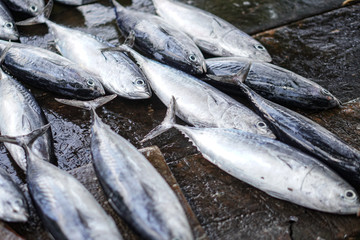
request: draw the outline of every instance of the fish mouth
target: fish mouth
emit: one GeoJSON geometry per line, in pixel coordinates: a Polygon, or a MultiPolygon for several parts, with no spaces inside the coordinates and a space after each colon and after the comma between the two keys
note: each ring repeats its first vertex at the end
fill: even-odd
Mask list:
{"type": "Polygon", "coordinates": [[[129,94],[128,97],[130,99],[148,99],[152,96],[152,92],[137,92],[135,93],[129,94]]]}

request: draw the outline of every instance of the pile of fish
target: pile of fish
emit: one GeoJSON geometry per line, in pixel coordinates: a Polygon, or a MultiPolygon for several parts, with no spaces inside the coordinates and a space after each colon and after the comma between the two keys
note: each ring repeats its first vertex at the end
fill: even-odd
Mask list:
{"type": "MultiPolygon", "coordinates": [[[[70,98],[56,100],[61,103],[91,111],[91,154],[96,175],[112,207],[127,223],[145,239],[193,239],[193,235],[181,204],[163,178],[136,148],[102,121],[95,110],[118,96],[129,99],[149,99],[153,93],[169,108],[165,120],[145,137],[143,141],[153,138],[173,127],[183,133],[209,161],[231,175],[275,197],[317,210],[336,214],[360,214],[360,203],[355,188],[360,190],[360,152],[348,145],[332,133],[309,119],[283,106],[294,106],[306,109],[322,110],[340,106],[340,101],[323,87],[299,75],[270,63],[271,57],[262,44],[224,20],[203,10],[172,0],[152,0],[158,16],[125,8],[113,0],[117,25],[127,41],[116,46],[97,37],[48,20],[54,3],[50,0],[46,5],[41,1],[8,0],[0,3],[1,18],[0,45],[0,132],[2,141],[16,163],[26,174],[28,188],[34,205],[45,226],[55,239],[122,239],[113,219],[107,215],[91,194],[73,177],[53,164],[55,160],[52,134],[44,114],[35,99],[22,83],[70,98]],[[45,49],[5,40],[19,40],[19,33],[8,9],[33,17],[16,23],[21,26],[46,24],[55,41],[55,46],[61,55],[45,49]],[[220,90],[238,94],[250,105],[250,109],[220,90]],[[175,115],[191,126],[175,124],[175,115]],[[205,60],[202,51],[217,57],[205,60]]],[[[0,169],[0,220],[12,222],[24,222],[28,220],[27,204],[19,188],[4,171],[0,169]]],[[[81,5],[92,1],[58,1],[70,5],[81,5]]]]}

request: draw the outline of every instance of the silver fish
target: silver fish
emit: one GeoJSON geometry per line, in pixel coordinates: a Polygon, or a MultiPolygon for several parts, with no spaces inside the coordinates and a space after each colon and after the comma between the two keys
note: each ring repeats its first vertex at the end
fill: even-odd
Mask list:
{"type": "Polygon", "coordinates": [[[28,218],[27,202],[23,194],[18,186],[14,183],[9,175],[2,169],[0,169],[0,219],[4,221],[11,222],[26,222],[28,218]]]}
{"type": "Polygon", "coordinates": [[[206,67],[203,55],[194,42],[184,33],[178,30],[159,17],[151,14],[127,9],[113,0],[113,4],[115,7],[116,18],[119,28],[124,36],[128,36],[130,32],[134,33],[135,39],[135,45],[144,52],[161,62],[192,74],[202,74],[206,72],[206,67]]]}
{"type": "Polygon", "coordinates": [[[153,0],[156,12],[170,24],[189,35],[202,50],[216,56],[242,56],[264,61],[270,62],[271,58],[264,46],[247,34],[224,20],[210,13],[192,6],[183,3],[170,0],[153,0]]]}
{"type": "Polygon", "coordinates": [[[340,101],[327,90],[316,83],[295,73],[288,70],[269,63],[254,60],[242,57],[220,57],[216,58],[205,59],[208,69],[208,77],[210,74],[210,80],[215,80],[213,83],[218,85],[221,84],[232,92],[237,93],[241,92],[238,88],[236,81],[229,81],[228,77],[236,75],[242,68],[251,63],[251,66],[247,77],[244,82],[248,86],[267,99],[281,104],[310,109],[316,109],[318,110],[339,107],[340,101]],[[211,75],[215,75],[215,78],[211,75]]]}
{"type": "Polygon", "coordinates": [[[1,39],[12,40],[18,40],[19,38],[19,34],[14,21],[11,14],[8,9],[2,1],[0,1],[0,37],[1,39]]]}
{"type": "Polygon", "coordinates": [[[94,198],[80,182],[72,176],[66,172],[45,161],[31,150],[29,146],[34,139],[42,134],[50,126],[48,125],[34,131],[27,135],[15,137],[1,136],[0,141],[6,141],[20,145],[25,149],[28,163],[27,170],[27,181],[29,192],[37,209],[41,219],[48,231],[52,234],[55,239],[74,239],[78,240],[99,239],[122,239],[113,219],[109,216],[94,198]]]}
{"type": "Polygon", "coordinates": [[[7,71],[20,80],[28,84],[42,89],[78,99],[92,99],[104,95],[105,91],[101,83],[100,77],[76,64],[64,57],[48,50],[33,46],[24,44],[12,43],[0,40],[0,46],[4,59],[3,66],[7,71]]]}
{"type": "Polygon", "coordinates": [[[240,87],[250,101],[250,103],[263,118],[267,120],[279,139],[292,145],[304,151],[317,157],[348,181],[356,188],[360,188],[360,151],[350,146],[333,133],[306,117],[300,114],[263,98],[243,84],[239,84],[240,87]]]}
{"type": "MultiPolygon", "coordinates": [[[[47,121],[42,110],[31,93],[17,81],[2,71],[0,70],[1,75],[0,84],[0,131],[2,135],[22,135],[30,133],[31,131],[40,127],[47,123],[47,121]]],[[[32,146],[32,151],[33,151],[47,161],[51,161],[53,157],[52,144],[52,137],[50,129],[42,136],[37,139],[32,146]]],[[[6,148],[10,153],[12,157],[20,168],[26,171],[26,159],[24,150],[20,147],[9,143],[5,143],[6,148]]]]}
{"type": "Polygon", "coordinates": [[[340,214],[360,214],[360,204],[357,193],[348,183],[327,167],[314,158],[299,151],[279,141],[257,135],[234,129],[208,128],[198,128],[183,126],[174,123],[175,99],[173,98],[165,119],[161,125],[156,128],[145,137],[143,141],[147,140],[154,137],[172,127],[174,127],[183,133],[197,148],[205,158],[229,174],[261,190],[274,197],[288,201],[309,208],[321,211],[340,214]]]}
{"type": "Polygon", "coordinates": [[[184,121],[195,126],[202,127],[208,127],[231,128],[240,129],[272,138],[276,138],[261,118],[245,106],[211,86],[186,73],[168,66],[146,58],[142,56],[132,49],[125,45],[123,45],[116,49],[130,53],[135,59],[147,77],[153,91],[167,107],[173,95],[176,99],[178,104],[176,115],[184,121]]]}
{"type": "Polygon", "coordinates": [[[85,68],[99,75],[102,81],[103,86],[108,92],[113,93],[125,98],[134,99],[146,99],[151,97],[151,91],[144,76],[135,63],[123,53],[111,52],[104,53],[100,50],[113,45],[92,35],[76,30],[61,26],[47,19],[51,12],[54,0],[50,0],[42,13],[36,17],[17,23],[19,25],[32,25],[42,23],[46,23],[55,39],[56,47],[63,56],[85,68]]]}
{"type": "Polygon", "coordinates": [[[59,99],[55,99],[62,103],[91,110],[92,114],[93,122],[91,130],[91,151],[93,158],[93,162],[96,174],[112,206],[120,216],[126,220],[143,238],[157,240],[164,239],[193,239],[192,233],[184,211],[177,197],[166,182],[157,171],[139,151],[130,143],[125,139],[110,129],[108,125],[104,124],[96,114],[95,109],[100,106],[113,99],[115,96],[108,96],[87,102],[59,99]]]}
{"type": "Polygon", "coordinates": [[[35,16],[43,9],[45,5],[44,0],[3,0],[6,4],[12,11],[24,13],[28,15],[35,16]]]}

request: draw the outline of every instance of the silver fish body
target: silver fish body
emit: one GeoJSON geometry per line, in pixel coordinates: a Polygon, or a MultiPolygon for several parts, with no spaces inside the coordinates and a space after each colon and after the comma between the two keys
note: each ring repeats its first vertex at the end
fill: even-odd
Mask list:
{"type": "Polygon", "coordinates": [[[56,45],[61,54],[65,57],[89,70],[94,72],[100,76],[103,85],[106,90],[112,93],[118,94],[119,96],[131,99],[145,99],[151,97],[151,91],[148,85],[145,77],[141,72],[135,63],[132,62],[125,54],[116,52],[106,52],[102,53],[100,49],[107,48],[110,46],[107,42],[101,41],[93,36],[80,31],[61,26],[47,20],[46,22],[55,38],[56,45]]]}
{"type": "Polygon", "coordinates": [[[96,171],[98,178],[111,204],[120,216],[124,218],[141,236],[147,239],[193,239],[192,233],[184,211],[178,199],[172,190],[158,172],[138,150],[125,139],[114,132],[96,116],[92,127],[91,146],[94,167],[96,171]]]}
{"type": "Polygon", "coordinates": [[[271,58],[264,46],[250,36],[224,20],[208,12],[180,2],[169,0],[153,0],[154,5],[157,13],[159,15],[172,25],[177,27],[182,31],[189,35],[202,50],[216,56],[242,56],[260,60],[270,62],[271,58]]]}
{"type": "Polygon", "coordinates": [[[2,1],[0,1],[0,37],[1,39],[12,40],[18,40],[19,38],[19,34],[14,21],[11,14],[8,9],[2,1]]]}
{"type": "Polygon", "coordinates": [[[43,9],[45,5],[44,0],[4,0],[4,1],[6,4],[12,11],[24,13],[31,16],[35,16],[39,14],[42,9],[43,9]]]}
{"type": "Polygon", "coordinates": [[[333,133],[306,117],[300,114],[263,98],[257,94],[245,85],[240,85],[250,102],[261,116],[267,120],[279,139],[313,155],[321,160],[354,186],[358,189],[360,186],[360,151],[350,146],[333,133]]]}
{"type": "Polygon", "coordinates": [[[153,91],[167,107],[173,95],[177,102],[177,116],[186,122],[195,126],[202,127],[208,127],[231,128],[244,130],[272,138],[275,138],[271,131],[259,116],[243,105],[222,92],[190,75],[178,70],[152,60],[146,58],[137,53],[133,50],[125,46],[125,47],[134,57],[147,77],[153,91]]]}
{"type": "MultiPolygon", "coordinates": [[[[0,131],[2,135],[10,135],[14,136],[27,134],[33,130],[45,125],[47,121],[40,107],[30,92],[21,85],[21,84],[11,77],[3,72],[1,72],[0,87],[0,131]]],[[[44,159],[48,161],[52,160],[53,156],[51,131],[49,130],[35,141],[32,146],[32,150],[44,159]]],[[[15,144],[5,143],[7,149],[19,167],[25,171],[26,169],[26,162],[25,153],[23,149],[15,144]]]]}
{"type": "Polygon", "coordinates": [[[56,239],[94,240],[101,239],[122,239],[114,221],[104,210],[94,198],[81,183],[72,176],[49,163],[44,161],[32,152],[30,152],[28,158],[27,178],[28,188],[32,198],[44,225],[53,236],[56,239]]]}
{"type": "Polygon", "coordinates": [[[201,52],[194,42],[184,33],[178,30],[159,17],[151,14],[127,9],[122,6],[115,1],[113,1],[115,8],[117,23],[124,36],[128,36],[131,30],[135,36],[135,44],[140,50],[153,57],[157,60],[163,63],[192,74],[202,74],[206,72],[205,60],[201,52]]]}
{"type": "Polygon", "coordinates": [[[27,202],[23,194],[18,186],[13,182],[11,178],[4,170],[0,169],[0,219],[7,222],[26,222],[28,218],[27,202]]]}
{"type": "Polygon", "coordinates": [[[313,158],[279,141],[253,134],[231,129],[223,129],[193,128],[176,125],[176,128],[185,134],[194,144],[204,156],[208,160],[229,174],[265,192],[274,197],[292,202],[305,207],[321,211],[342,214],[358,214],[360,209],[360,205],[358,197],[354,189],[346,182],[331,170],[327,167],[313,158]]]}
{"type": "Polygon", "coordinates": [[[64,57],[45,49],[25,44],[11,43],[4,41],[0,41],[0,49],[3,50],[10,45],[10,49],[5,53],[5,57],[3,65],[6,70],[19,79],[33,86],[67,96],[80,99],[92,99],[104,95],[105,91],[100,81],[100,77],[93,73],[83,68],[64,57]]]}
{"type": "MultiPolygon", "coordinates": [[[[246,64],[252,63],[247,77],[244,82],[248,86],[267,99],[281,104],[310,109],[326,109],[334,107],[338,107],[341,102],[327,90],[316,83],[297,74],[288,70],[266,62],[252,60],[252,59],[241,57],[220,57],[218,58],[214,58],[206,59],[208,74],[218,76],[229,76],[236,75],[246,64]]],[[[214,82],[215,85],[217,83],[225,85],[224,88],[229,89],[233,92],[239,93],[240,91],[237,83],[233,82],[220,81],[222,80],[214,82]]]]}

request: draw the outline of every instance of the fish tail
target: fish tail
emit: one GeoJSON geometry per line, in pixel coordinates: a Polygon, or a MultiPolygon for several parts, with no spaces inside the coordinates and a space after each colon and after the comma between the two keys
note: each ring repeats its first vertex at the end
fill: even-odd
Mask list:
{"type": "Polygon", "coordinates": [[[173,95],[170,101],[170,104],[167,110],[166,115],[162,123],[149,132],[144,138],[145,139],[141,140],[142,143],[151,139],[165,132],[175,126],[176,126],[175,119],[176,106],[176,101],[174,97],[173,95]]]}
{"type": "Polygon", "coordinates": [[[88,110],[94,110],[99,107],[107,103],[115,98],[116,98],[117,95],[115,94],[111,95],[105,96],[104,97],[100,97],[96,99],[88,101],[72,100],[65,99],[61,99],[55,98],[55,100],[61,103],[72,106],[88,110]]]}
{"type": "Polygon", "coordinates": [[[0,142],[4,142],[16,144],[22,146],[27,152],[27,149],[29,149],[31,145],[35,140],[46,132],[50,126],[50,123],[48,123],[40,128],[33,131],[28,134],[20,136],[8,136],[6,135],[0,136],[0,142]]]}
{"type": "Polygon", "coordinates": [[[124,7],[115,0],[110,0],[110,1],[113,5],[114,6],[116,11],[121,11],[125,9],[124,7]]]}
{"type": "Polygon", "coordinates": [[[45,7],[40,11],[38,15],[32,18],[27,19],[22,21],[16,22],[16,25],[23,26],[29,26],[44,23],[47,21],[52,11],[53,7],[53,0],[49,0],[49,1],[45,7]]]}

